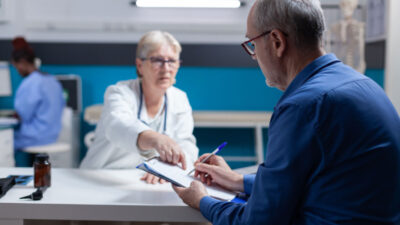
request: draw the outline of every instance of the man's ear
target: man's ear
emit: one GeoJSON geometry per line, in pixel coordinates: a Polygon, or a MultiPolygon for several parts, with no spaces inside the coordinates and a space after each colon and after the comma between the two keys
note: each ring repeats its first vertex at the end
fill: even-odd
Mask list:
{"type": "Polygon", "coordinates": [[[275,29],[273,29],[270,34],[273,45],[273,48],[275,52],[277,57],[281,58],[283,55],[287,47],[287,38],[283,32],[279,30],[275,29]]]}

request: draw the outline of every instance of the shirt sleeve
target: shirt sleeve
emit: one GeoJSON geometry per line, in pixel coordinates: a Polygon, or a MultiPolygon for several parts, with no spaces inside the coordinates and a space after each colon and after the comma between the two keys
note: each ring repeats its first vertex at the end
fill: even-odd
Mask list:
{"type": "Polygon", "coordinates": [[[104,117],[105,125],[104,123],[105,135],[109,141],[113,143],[114,145],[124,149],[137,149],[136,145],[138,136],[140,133],[146,130],[151,130],[151,128],[139,121],[136,114],[138,106],[136,101],[132,99],[133,95],[126,92],[130,92],[132,90],[124,90],[124,88],[115,86],[110,86],[106,91],[104,104],[104,108],[103,110],[107,112],[104,117]]]}
{"type": "Polygon", "coordinates": [[[244,191],[247,195],[251,195],[252,188],[254,183],[255,177],[257,175],[253,174],[246,174],[248,175],[244,175],[244,181],[243,179],[244,187],[244,191]]]}
{"type": "Polygon", "coordinates": [[[41,92],[39,84],[38,79],[33,79],[36,77],[28,77],[29,80],[25,80],[17,91],[16,96],[14,102],[14,107],[20,118],[21,118],[22,122],[26,122],[31,120],[34,116],[35,112],[36,112],[41,100],[41,92]]]}
{"type": "Polygon", "coordinates": [[[314,123],[306,111],[308,109],[295,105],[287,105],[277,110],[274,114],[269,131],[269,137],[268,148],[265,162],[261,164],[255,177],[251,195],[246,204],[240,204],[215,200],[206,197],[201,200],[200,209],[203,215],[215,225],[224,224],[290,224],[296,212],[296,207],[299,205],[307,183],[313,175],[313,171],[318,167],[322,156],[315,133],[314,123]]]}

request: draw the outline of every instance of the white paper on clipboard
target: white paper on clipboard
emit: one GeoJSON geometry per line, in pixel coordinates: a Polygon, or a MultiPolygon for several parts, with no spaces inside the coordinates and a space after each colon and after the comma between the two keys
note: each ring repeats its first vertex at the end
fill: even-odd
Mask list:
{"type": "MultiPolygon", "coordinates": [[[[184,170],[178,166],[169,164],[161,161],[157,158],[152,159],[147,161],[137,166],[137,168],[153,174],[172,183],[176,185],[185,187],[189,187],[191,182],[197,179],[192,176],[188,175],[189,169],[184,170]]],[[[231,192],[215,186],[206,186],[207,191],[210,196],[223,200],[231,201],[236,195],[236,193],[231,192]]]]}

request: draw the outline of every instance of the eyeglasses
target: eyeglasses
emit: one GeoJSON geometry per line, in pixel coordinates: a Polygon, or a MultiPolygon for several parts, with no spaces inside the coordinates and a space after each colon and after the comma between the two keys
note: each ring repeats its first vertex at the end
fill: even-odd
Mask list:
{"type": "Polygon", "coordinates": [[[144,60],[149,60],[153,68],[157,69],[161,68],[166,64],[171,68],[176,68],[180,66],[181,60],[169,59],[166,60],[162,58],[158,57],[152,57],[148,58],[141,58],[141,60],[146,61],[144,60]]]}
{"type": "Polygon", "coordinates": [[[273,30],[268,30],[270,31],[267,31],[249,40],[244,42],[241,44],[242,46],[245,50],[250,56],[255,56],[255,46],[253,42],[253,41],[265,35],[267,35],[273,30]]]}

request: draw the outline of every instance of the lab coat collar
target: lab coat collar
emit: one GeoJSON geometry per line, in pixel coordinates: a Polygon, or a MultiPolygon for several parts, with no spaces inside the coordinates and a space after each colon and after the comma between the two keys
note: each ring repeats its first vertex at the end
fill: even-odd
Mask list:
{"type": "MultiPolygon", "coordinates": [[[[167,102],[168,106],[167,108],[168,114],[171,113],[175,114],[181,112],[185,110],[185,109],[180,106],[183,104],[181,104],[175,100],[174,96],[174,92],[173,94],[175,88],[176,87],[172,86],[168,88],[166,92],[167,98],[167,102]]],[[[134,79],[130,85],[130,88],[134,91],[137,97],[138,103],[140,100],[140,81],[139,79],[134,79]]]]}

